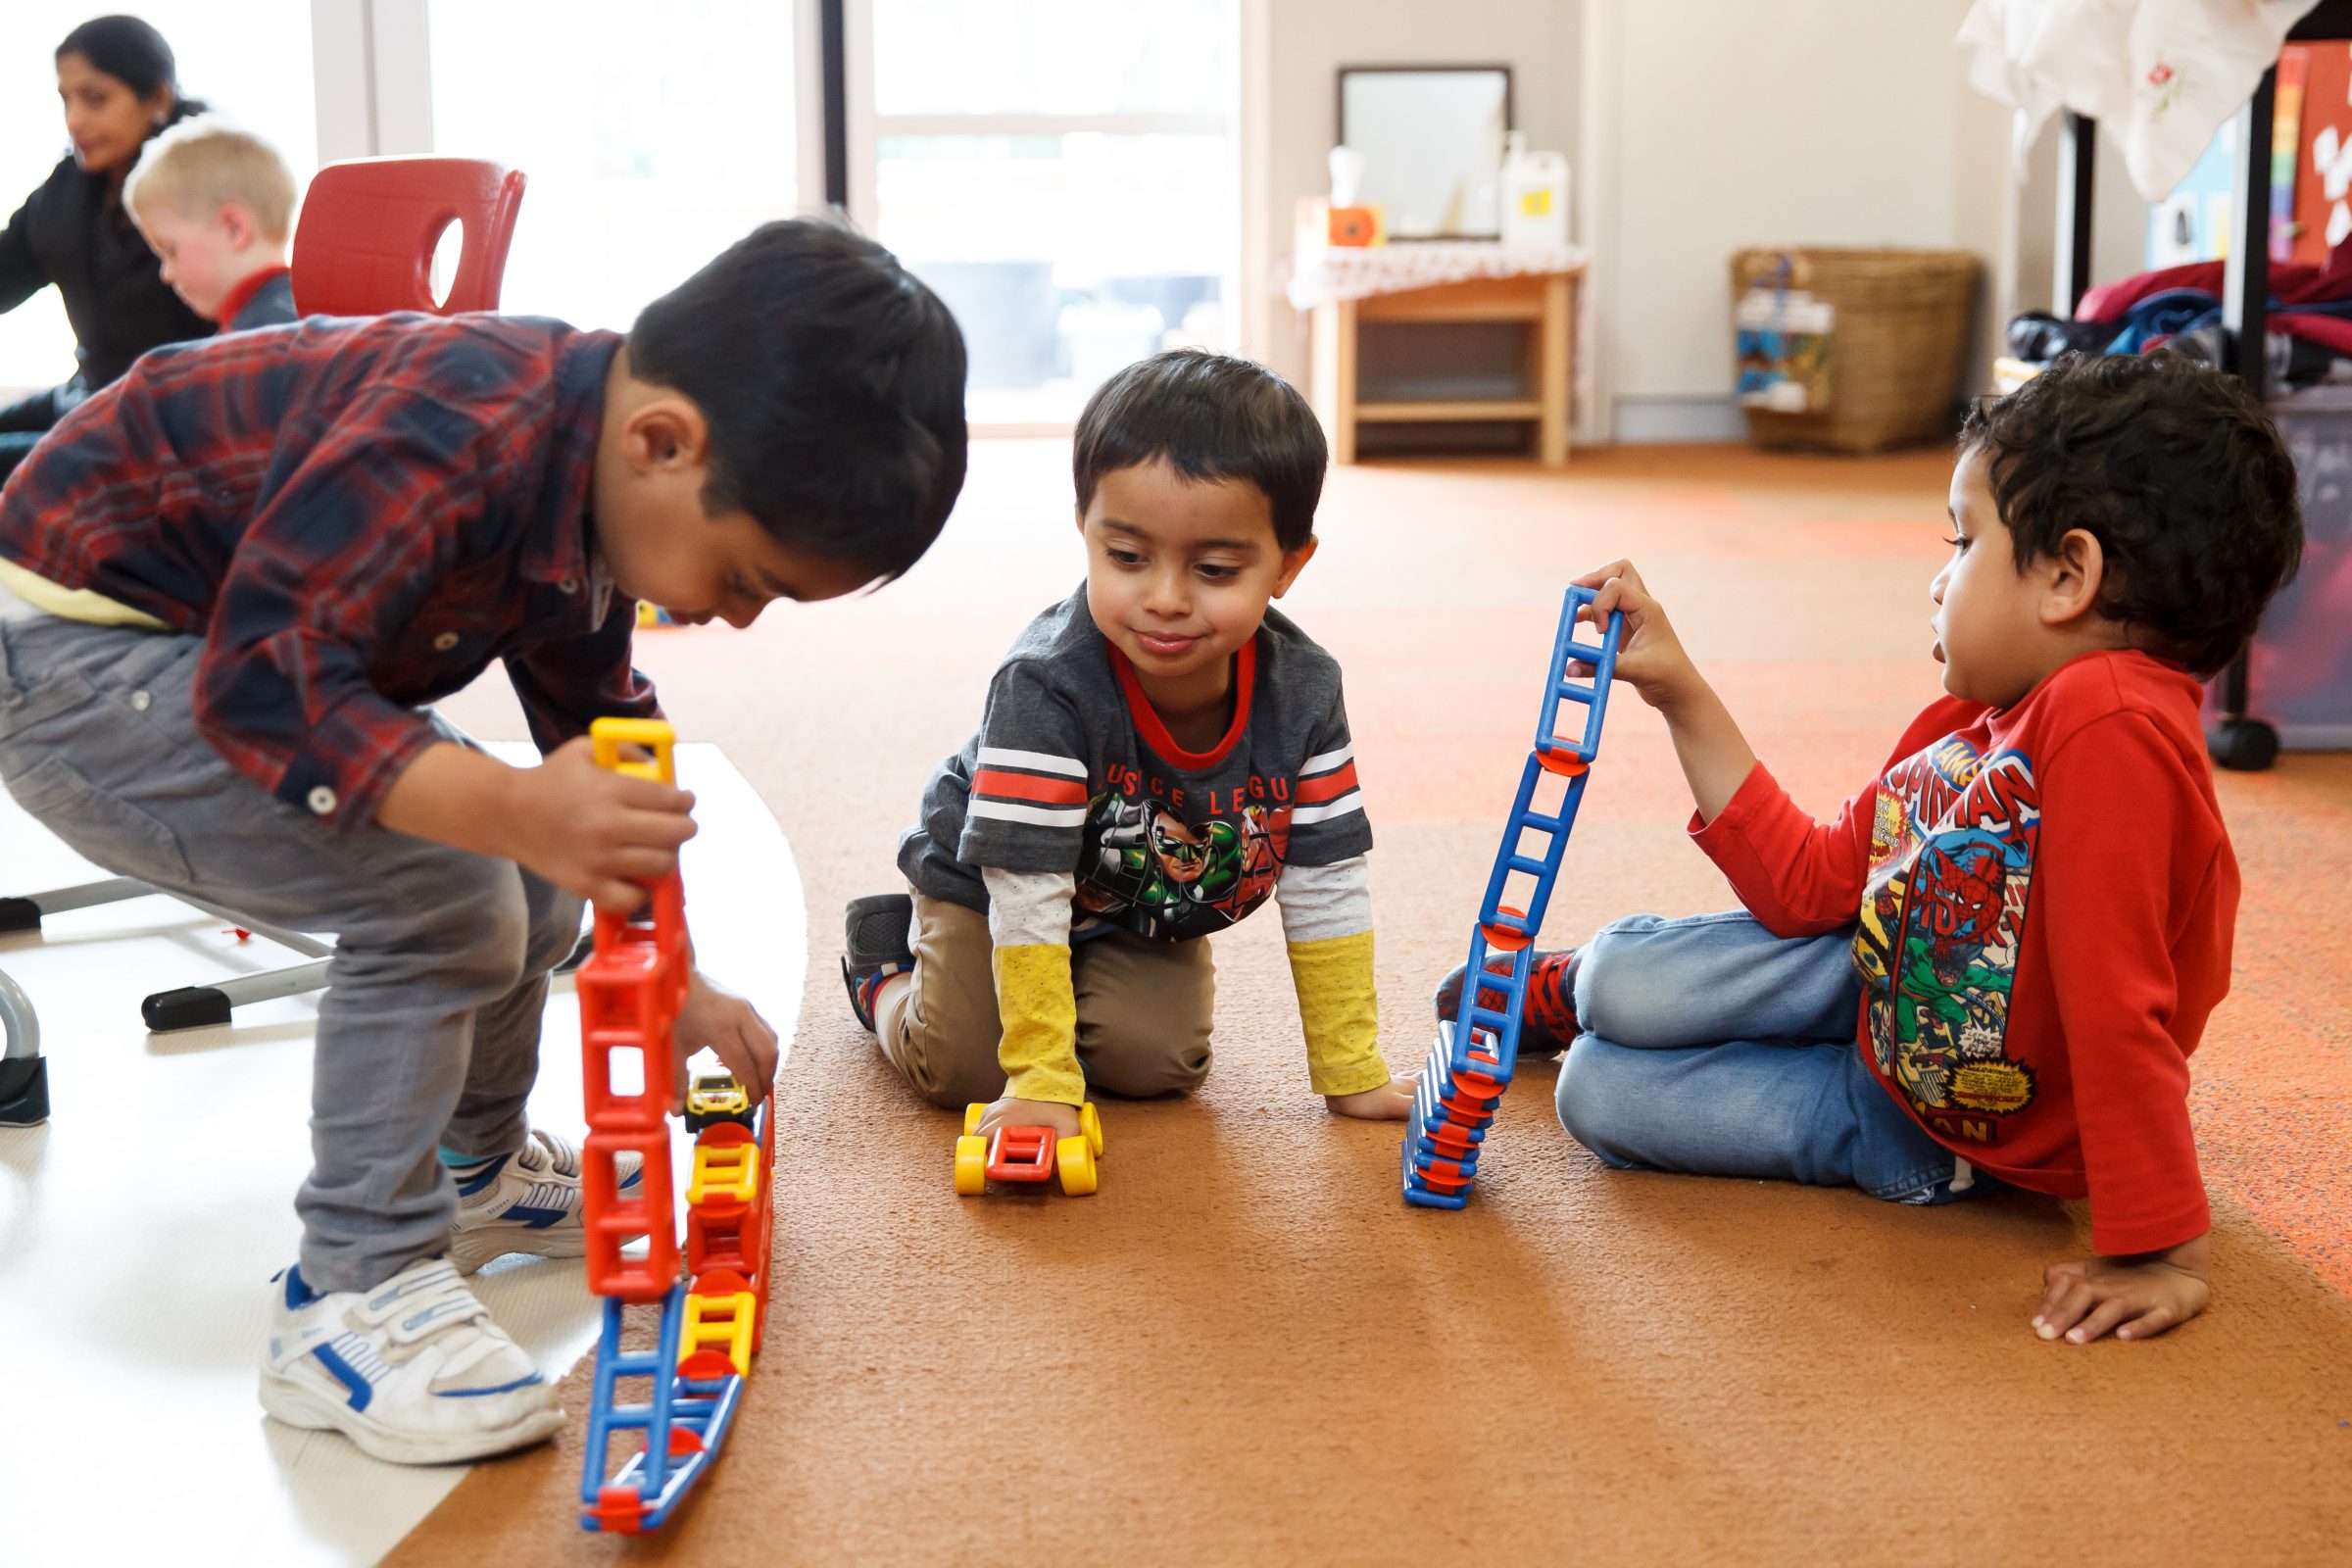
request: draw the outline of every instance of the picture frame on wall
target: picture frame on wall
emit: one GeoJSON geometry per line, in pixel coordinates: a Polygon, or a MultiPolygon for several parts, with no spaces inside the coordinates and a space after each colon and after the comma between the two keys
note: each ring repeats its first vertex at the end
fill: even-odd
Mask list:
{"type": "Polygon", "coordinates": [[[1375,65],[1342,67],[1337,74],[1337,142],[1363,155],[1364,172],[1359,203],[1382,209],[1390,241],[1442,240],[1499,240],[1501,233],[1500,174],[1507,134],[1514,128],[1511,68],[1506,65],[1423,66],[1375,65]]]}

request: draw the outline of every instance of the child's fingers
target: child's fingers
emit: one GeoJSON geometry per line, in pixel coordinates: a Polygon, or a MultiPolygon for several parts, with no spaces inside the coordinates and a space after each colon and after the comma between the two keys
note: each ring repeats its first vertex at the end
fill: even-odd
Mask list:
{"type": "Polygon", "coordinates": [[[2086,1281],[2078,1276],[2053,1282],[2034,1323],[2043,1338],[2055,1339],[2077,1324],[2095,1302],[2096,1294],[2086,1281]]]}
{"type": "Polygon", "coordinates": [[[2160,1303],[2149,1308],[2138,1316],[2117,1327],[2115,1333],[2118,1340],[2140,1340],[2154,1337],[2165,1332],[2181,1320],[2171,1306],[2160,1303]]]}
{"type": "Polygon", "coordinates": [[[751,1076],[742,1080],[755,1101],[765,1096],[773,1082],[778,1062],[778,1035],[747,1003],[744,1007],[744,1017],[740,1032],[743,1048],[751,1065],[751,1076]]]}
{"type": "Polygon", "coordinates": [[[2101,1300],[2081,1322],[2067,1333],[2066,1338],[2071,1344],[2089,1344],[2104,1336],[2118,1325],[2141,1311],[2139,1305],[2126,1297],[2118,1296],[2101,1300]]]}
{"type": "Polygon", "coordinates": [[[625,918],[632,915],[645,901],[644,889],[634,882],[599,876],[591,880],[585,888],[578,889],[601,912],[625,918]]]}
{"type": "Polygon", "coordinates": [[[616,836],[632,846],[653,848],[672,852],[697,835],[699,827],[690,815],[648,809],[630,809],[616,821],[616,836]]]}
{"type": "Polygon", "coordinates": [[[677,868],[678,858],[674,852],[651,848],[623,846],[611,852],[599,864],[599,873],[638,884],[642,899],[644,885],[664,878],[677,868]]]}
{"type": "Polygon", "coordinates": [[[1598,589],[1611,579],[1630,574],[1633,569],[1630,561],[1622,559],[1574,580],[1573,586],[1598,589]]]}
{"type": "Polygon", "coordinates": [[[614,798],[624,805],[636,810],[677,815],[690,814],[697,800],[693,793],[660,781],[626,774],[613,774],[612,780],[614,798]]]}

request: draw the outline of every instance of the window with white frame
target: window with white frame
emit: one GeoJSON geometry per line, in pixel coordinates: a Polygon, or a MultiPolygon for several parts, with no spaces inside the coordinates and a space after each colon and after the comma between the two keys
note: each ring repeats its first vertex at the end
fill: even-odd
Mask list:
{"type": "MultiPolygon", "coordinates": [[[[215,0],[141,0],[132,10],[160,30],[174,52],[182,90],[273,143],[302,183],[318,165],[311,0],[240,0],[233,8],[215,0]]],[[[56,82],[53,50],[84,13],[49,12],[37,25],[27,11],[11,15],[11,47],[0,54],[0,211],[13,213],[70,151],[56,82]]],[[[56,289],[46,288],[0,318],[0,389],[33,390],[58,384],[74,373],[74,338],[56,289]]]]}
{"type": "Polygon", "coordinates": [[[1232,347],[1239,251],[1237,0],[853,0],[849,74],[852,214],[943,296],[963,325],[971,357],[970,416],[982,425],[1066,424],[1098,384],[1122,366],[1174,344],[1232,347]]]}
{"type": "MultiPolygon", "coordinates": [[[[1240,0],[846,0],[849,204],[852,220],[900,253],[955,309],[971,348],[970,414],[982,427],[1062,426],[1109,372],[1167,345],[1235,346],[1241,223],[1238,146],[1240,0]]],[[[179,51],[183,83],[276,142],[301,177],[327,158],[428,151],[485,157],[522,170],[529,180],[505,275],[501,308],[614,328],[758,222],[823,205],[813,0],[158,0],[141,8],[179,51]]],[[[0,61],[0,186],[30,192],[65,148],[45,51],[0,61]]],[[[52,292],[0,319],[0,385],[50,385],[72,371],[72,341],[52,292]]]]}
{"type": "Polygon", "coordinates": [[[582,325],[626,329],[639,310],[760,223],[822,206],[822,191],[803,189],[798,122],[796,6],[766,0],[429,0],[430,112],[435,152],[484,157],[523,171],[528,180],[505,274],[501,308],[508,313],[549,315],[582,325]],[[514,62],[528,58],[530,81],[557,84],[552,90],[519,91],[514,62]]]}

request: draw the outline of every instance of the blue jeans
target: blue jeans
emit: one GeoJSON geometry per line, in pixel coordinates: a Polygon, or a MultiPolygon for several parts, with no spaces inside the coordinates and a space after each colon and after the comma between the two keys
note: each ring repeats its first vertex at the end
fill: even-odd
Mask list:
{"type": "Polygon", "coordinates": [[[1997,1183],[1973,1171],[1915,1123],[1873,1076],[1856,1042],[1861,987],[1851,963],[1852,929],[1812,938],[1777,938],[1744,910],[1681,918],[1638,914],[1603,927],[1580,952],[1574,984],[1575,1010],[1582,1030],[1560,1067],[1555,1103],[1563,1128],[1611,1166],[1855,1186],[1876,1198],[1912,1204],[1940,1203],[1987,1190],[1997,1183]]]}

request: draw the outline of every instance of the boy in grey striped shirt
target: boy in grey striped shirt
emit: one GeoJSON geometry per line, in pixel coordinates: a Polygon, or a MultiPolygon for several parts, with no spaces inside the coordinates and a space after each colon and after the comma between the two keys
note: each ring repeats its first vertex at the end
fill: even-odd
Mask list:
{"type": "Polygon", "coordinates": [[[1236,923],[1274,896],[1282,911],[1314,1089],[1342,1115],[1404,1118],[1412,1089],[1392,1076],[1379,1049],[1366,854],[1371,846],[1335,661],[1268,602],[1286,592],[1317,548],[1311,529],[1326,464],[1323,434],[1296,390],[1257,365],[1196,351],[1174,351],[1128,368],[1094,395],[1075,434],[1074,471],[1088,580],[1025,629],[993,677],[978,733],[934,773],[898,858],[913,893],[863,898],[850,905],[844,969],[854,1008],[902,1076],[937,1105],[992,1102],[981,1130],[1008,1121],[1074,1135],[1091,1090],[1142,1097],[1193,1089],[1209,1068],[1214,981],[1204,936],[1236,923]]]}

